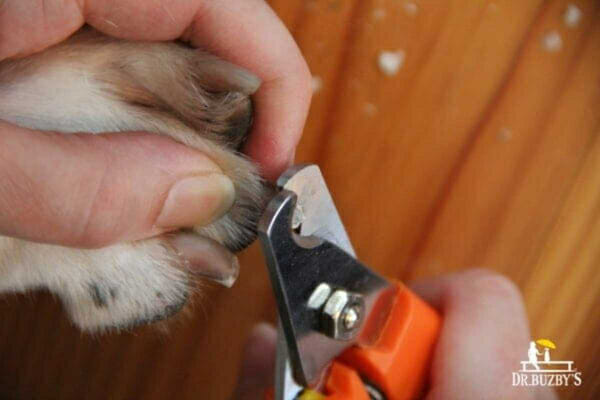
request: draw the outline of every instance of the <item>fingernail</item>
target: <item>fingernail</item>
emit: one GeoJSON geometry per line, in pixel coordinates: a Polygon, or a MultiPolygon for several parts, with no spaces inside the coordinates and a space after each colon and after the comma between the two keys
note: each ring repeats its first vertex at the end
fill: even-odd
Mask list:
{"type": "Polygon", "coordinates": [[[276,340],[277,334],[276,328],[270,323],[264,322],[260,322],[254,326],[251,331],[249,340],[257,340],[255,341],[262,340],[268,342],[273,342],[276,340]]]}
{"type": "Polygon", "coordinates": [[[288,163],[289,165],[293,165],[295,161],[296,153],[296,148],[294,148],[289,152],[288,157],[288,163]]]}
{"type": "Polygon", "coordinates": [[[196,276],[208,279],[229,288],[234,284],[239,274],[239,263],[237,257],[224,247],[214,240],[192,234],[185,233],[172,236],[169,240],[171,244],[177,253],[184,262],[188,272],[196,276]]]}
{"type": "Polygon", "coordinates": [[[232,181],[225,175],[218,173],[214,173],[206,175],[186,178],[174,184],[168,194],[162,210],[156,221],[156,226],[163,229],[196,226],[203,226],[219,218],[229,210],[233,204],[235,196],[235,190],[232,181]]]}

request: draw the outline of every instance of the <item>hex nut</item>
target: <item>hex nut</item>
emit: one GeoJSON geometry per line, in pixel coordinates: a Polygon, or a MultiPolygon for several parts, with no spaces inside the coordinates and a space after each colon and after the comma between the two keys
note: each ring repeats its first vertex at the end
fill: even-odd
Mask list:
{"type": "Polygon", "coordinates": [[[328,299],[333,289],[326,283],[320,283],[313,291],[309,298],[307,303],[308,307],[315,310],[320,309],[323,305],[328,299]]]}
{"type": "Polygon", "coordinates": [[[338,340],[352,340],[359,331],[362,324],[362,318],[364,315],[364,300],[361,295],[344,290],[338,289],[333,292],[325,304],[322,311],[321,316],[322,332],[332,338],[338,340]],[[353,320],[351,324],[347,322],[353,320]]]}

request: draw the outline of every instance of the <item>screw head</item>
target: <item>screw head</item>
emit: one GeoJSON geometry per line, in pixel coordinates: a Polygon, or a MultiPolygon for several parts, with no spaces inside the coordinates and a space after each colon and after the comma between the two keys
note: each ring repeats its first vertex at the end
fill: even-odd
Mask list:
{"type": "Polygon", "coordinates": [[[358,332],[362,324],[362,319],[364,312],[364,301],[362,296],[342,289],[338,289],[333,292],[325,304],[321,314],[322,332],[336,340],[352,340],[358,332]]]}
{"type": "Polygon", "coordinates": [[[353,329],[359,321],[360,316],[358,307],[354,306],[346,309],[343,313],[343,323],[345,328],[349,330],[353,329]]]}

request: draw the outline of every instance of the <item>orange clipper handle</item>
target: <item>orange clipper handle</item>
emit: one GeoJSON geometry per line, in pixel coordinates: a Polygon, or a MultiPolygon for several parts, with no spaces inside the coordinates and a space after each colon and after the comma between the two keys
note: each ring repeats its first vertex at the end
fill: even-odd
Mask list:
{"type": "MultiPolygon", "coordinates": [[[[405,400],[418,399],[425,394],[429,371],[434,349],[441,327],[441,317],[435,310],[398,281],[397,290],[390,314],[378,338],[371,347],[351,347],[333,362],[325,386],[325,396],[312,392],[299,396],[303,400],[321,399],[332,400],[370,400],[362,379],[366,379],[385,395],[387,400],[405,400]]],[[[273,400],[273,392],[272,388],[266,392],[265,400],[273,400]]]]}
{"type": "MultiPolygon", "coordinates": [[[[435,310],[398,281],[396,297],[389,317],[379,337],[371,347],[352,347],[345,351],[334,363],[326,385],[327,394],[326,399],[338,399],[337,393],[348,393],[347,388],[354,387],[355,381],[361,377],[374,385],[385,395],[387,400],[401,400],[418,399],[424,395],[428,379],[430,366],[435,346],[441,327],[441,317],[435,310]],[[350,368],[335,371],[339,362],[350,368]]],[[[363,394],[357,392],[351,397],[342,397],[349,400],[357,400],[365,398],[363,394]]]]}

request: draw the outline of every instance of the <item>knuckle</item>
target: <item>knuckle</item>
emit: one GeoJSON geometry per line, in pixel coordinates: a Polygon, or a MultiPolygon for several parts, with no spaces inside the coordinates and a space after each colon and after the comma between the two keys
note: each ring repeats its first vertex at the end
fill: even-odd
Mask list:
{"type": "Polygon", "coordinates": [[[308,99],[312,98],[313,91],[312,86],[312,74],[309,69],[308,65],[304,62],[302,70],[299,75],[305,92],[308,97],[308,99]]]}
{"type": "Polygon", "coordinates": [[[520,290],[514,282],[506,276],[489,270],[482,270],[480,274],[473,279],[472,283],[479,291],[483,291],[489,296],[501,298],[506,300],[511,299],[520,299],[521,295],[520,290]]]}
{"type": "Polygon", "coordinates": [[[485,277],[480,277],[478,280],[481,285],[488,289],[489,292],[498,296],[505,298],[520,298],[521,296],[520,291],[516,284],[512,280],[505,276],[497,273],[493,273],[485,277]]]}
{"type": "Polygon", "coordinates": [[[450,291],[456,294],[460,293],[462,294],[467,293],[471,296],[476,297],[482,297],[490,299],[497,299],[505,302],[520,301],[522,298],[520,290],[514,282],[506,276],[491,270],[481,268],[472,270],[464,273],[450,285],[450,291]]]}
{"type": "Polygon", "coordinates": [[[291,70],[292,74],[291,75],[295,77],[297,87],[299,88],[309,102],[310,98],[311,99],[313,91],[312,88],[312,74],[306,61],[300,56],[298,61],[291,70]]]}

